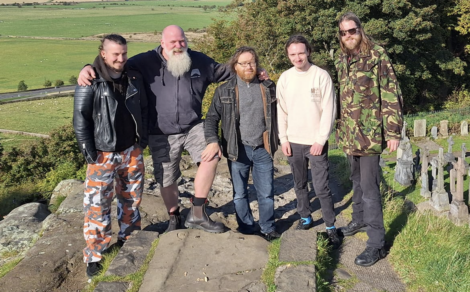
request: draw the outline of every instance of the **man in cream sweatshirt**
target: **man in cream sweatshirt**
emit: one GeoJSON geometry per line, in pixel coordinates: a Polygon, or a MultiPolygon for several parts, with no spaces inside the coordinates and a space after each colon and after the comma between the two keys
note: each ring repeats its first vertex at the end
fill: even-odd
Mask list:
{"type": "Polygon", "coordinates": [[[329,166],[327,154],[328,150],[328,138],[332,130],[335,116],[335,93],[333,83],[328,72],[312,64],[310,60],[311,47],[305,37],[299,35],[295,35],[290,37],[286,44],[286,52],[293,67],[282,73],[277,85],[279,136],[283,153],[287,156],[292,172],[294,180],[294,187],[297,199],[297,211],[301,218],[296,229],[307,230],[313,226],[312,212],[308,195],[307,183],[308,179],[308,162],[310,162],[313,186],[316,194],[320,201],[324,221],[330,244],[336,249],[341,243],[335,227],[335,215],[332,195],[328,185],[329,181],[328,170],[329,166]]]}

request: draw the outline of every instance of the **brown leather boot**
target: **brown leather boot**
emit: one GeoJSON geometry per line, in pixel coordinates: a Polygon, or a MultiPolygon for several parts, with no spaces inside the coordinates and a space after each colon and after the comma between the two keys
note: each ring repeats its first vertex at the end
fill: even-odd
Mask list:
{"type": "Polygon", "coordinates": [[[204,231],[212,233],[220,233],[224,232],[225,228],[224,224],[217,222],[212,221],[207,214],[205,210],[205,204],[201,206],[192,206],[184,224],[187,228],[204,230],[204,231]]]}

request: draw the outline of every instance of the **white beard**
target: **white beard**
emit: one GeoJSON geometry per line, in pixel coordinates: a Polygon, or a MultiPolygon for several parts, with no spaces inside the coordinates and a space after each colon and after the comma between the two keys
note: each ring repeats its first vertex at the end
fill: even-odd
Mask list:
{"type": "Polygon", "coordinates": [[[179,77],[190,70],[191,64],[191,59],[187,51],[187,49],[183,49],[183,54],[177,55],[174,54],[174,49],[166,54],[170,57],[167,61],[167,67],[168,69],[174,77],[179,77]]]}

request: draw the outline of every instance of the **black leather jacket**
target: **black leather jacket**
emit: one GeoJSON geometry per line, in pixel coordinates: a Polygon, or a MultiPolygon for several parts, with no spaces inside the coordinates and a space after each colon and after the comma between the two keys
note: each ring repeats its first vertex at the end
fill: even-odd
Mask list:
{"type": "MultiPolygon", "coordinates": [[[[97,156],[97,150],[115,152],[116,141],[115,126],[119,126],[119,121],[115,121],[115,116],[117,105],[117,101],[114,97],[113,91],[105,80],[98,76],[93,81],[91,86],[77,86],[75,90],[74,105],[73,124],[79,148],[88,163],[95,163],[97,156]]],[[[142,148],[146,147],[148,142],[147,111],[147,100],[141,77],[139,73],[128,69],[127,74],[129,80],[126,95],[126,106],[134,120],[139,143],[142,148]]]]}
{"type": "MultiPolygon", "coordinates": [[[[237,78],[235,77],[230,79],[227,83],[220,85],[216,90],[211,104],[205,120],[205,138],[207,143],[219,143],[218,130],[219,121],[221,121],[222,137],[221,136],[223,155],[232,161],[236,161],[238,157],[238,142],[240,138],[239,129],[238,95],[237,84],[237,78]]],[[[264,147],[272,157],[277,149],[279,144],[277,122],[276,94],[274,81],[266,80],[260,83],[264,91],[263,96],[265,99],[263,103],[265,111],[265,118],[266,130],[263,134],[264,147]]]]}

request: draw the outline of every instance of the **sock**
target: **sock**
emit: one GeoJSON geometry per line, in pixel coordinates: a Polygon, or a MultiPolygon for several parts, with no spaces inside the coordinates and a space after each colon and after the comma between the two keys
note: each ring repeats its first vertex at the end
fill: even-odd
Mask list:
{"type": "Polygon", "coordinates": [[[310,216],[306,218],[301,218],[303,221],[303,225],[306,225],[311,223],[312,222],[312,218],[310,216]]]}
{"type": "Polygon", "coordinates": [[[330,227],[326,227],[326,230],[336,229],[336,227],[334,225],[330,227]]]}
{"type": "Polygon", "coordinates": [[[169,215],[171,215],[180,216],[179,207],[174,211],[170,212],[169,211],[169,215]]]}
{"type": "Polygon", "coordinates": [[[206,200],[206,198],[200,198],[194,197],[193,200],[193,205],[196,206],[201,206],[205,204],[206,200]]]}

